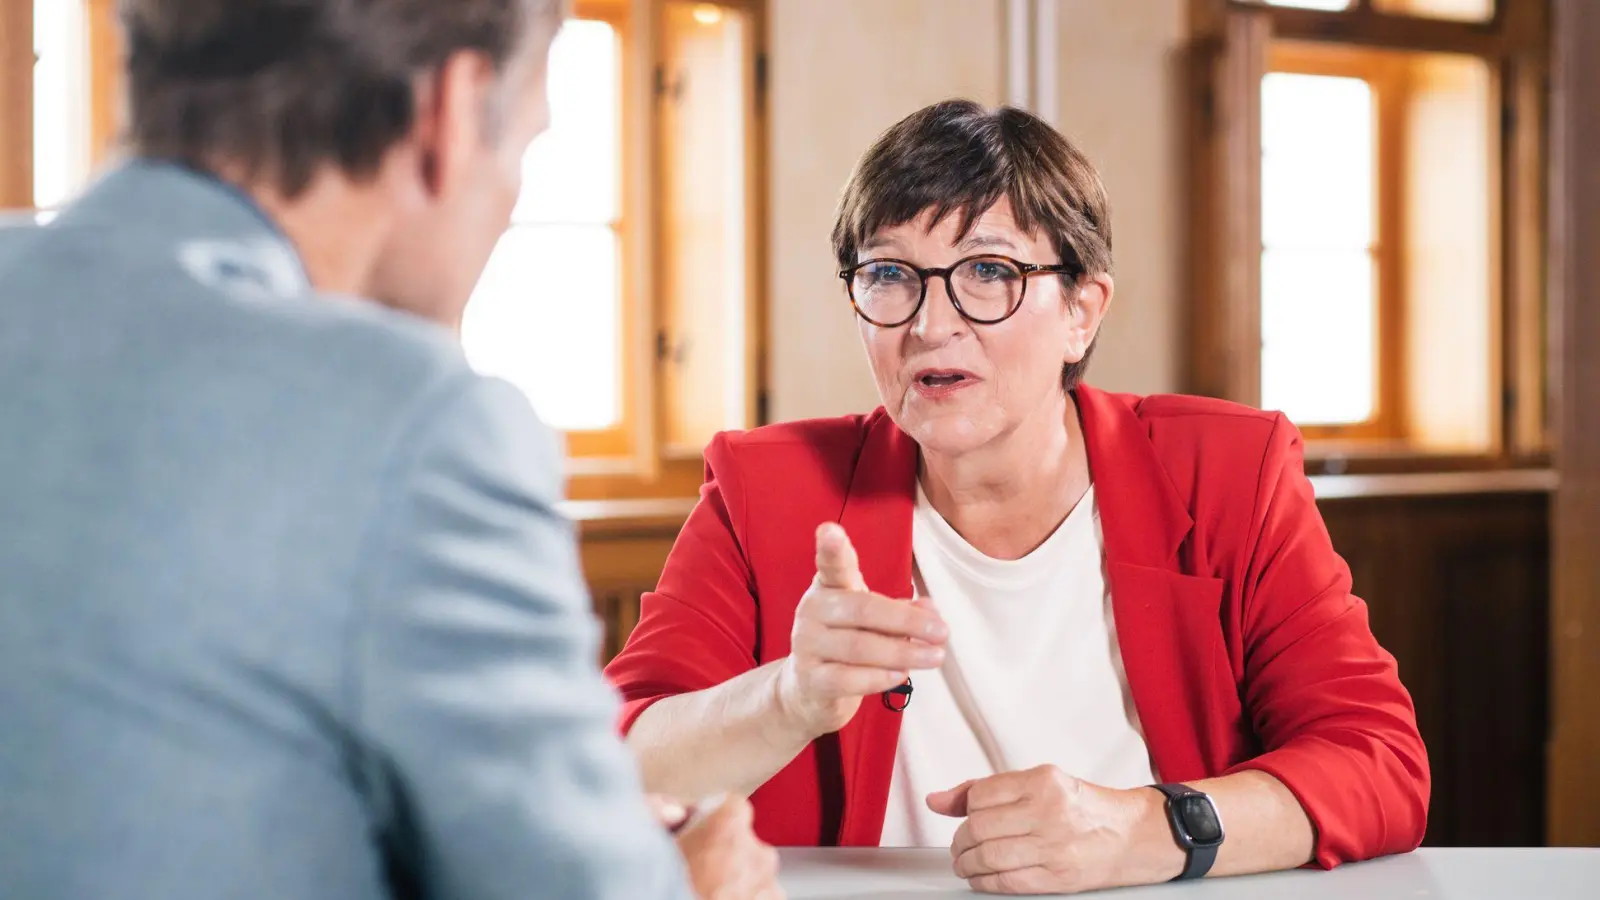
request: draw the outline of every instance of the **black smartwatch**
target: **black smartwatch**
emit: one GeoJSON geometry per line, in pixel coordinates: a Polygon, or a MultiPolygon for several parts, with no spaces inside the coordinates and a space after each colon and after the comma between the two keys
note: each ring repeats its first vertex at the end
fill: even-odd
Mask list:
{"type": "Polygon", "coordinates": [[[1173,880],[1187,880],[1200,878],[1207,874],[1212,867],[1224,838],[1223,826],[1214,802],[1207,794],[1180,784],[1161,784],[1153,786],[1167,797],[1166,812],[1176,843],[1187,852],[1187,862],[1183,872],[1173,880]]]}

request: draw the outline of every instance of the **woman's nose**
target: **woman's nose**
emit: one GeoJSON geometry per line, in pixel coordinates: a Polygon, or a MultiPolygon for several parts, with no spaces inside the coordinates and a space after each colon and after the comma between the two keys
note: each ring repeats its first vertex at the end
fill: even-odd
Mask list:
{"type": "Polygon", "coordinates": [[[966,328],[967,324],[958,311],[951,295],[948,280],[943,278],[932,278],[927,285],[927,295],[912,325],[913,333],[923,341],[932,344],[941,344],[966,328]]]}

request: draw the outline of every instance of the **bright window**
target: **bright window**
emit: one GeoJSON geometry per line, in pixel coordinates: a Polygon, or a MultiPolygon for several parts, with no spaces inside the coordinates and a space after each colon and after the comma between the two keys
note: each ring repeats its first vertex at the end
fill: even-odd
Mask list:
{"type": "Polygon", "coordinates": [[[61,205],[81,188],[88,172],[89,129],[88,32],[83,0],[34,0],[34,74],[34,206],[46,209],[61,205]]]}
{"type": "Polygon", "coordinates": [[[1370,419],[1375,411],[1378,348],[1375,255],[1376,141],[1374,94],[1368,82],[1355,78],[1273,72],[1264,79],[1262,93],[1262,406],[1281,410],[1299,424],[1356,424],[1370,419]]]}
{"type": "Polygon", "coordinates": [[[549,82],[552,127],[532,145],[525,159],[523,194],[464,315],[463,342],[473,366],[518,385],[546,421],[567,433],[573,496],[680,496],[695,492],[703,475],[700,453],[716,431],[751,426],[760,416],[759,202],[760,84],[760,0],[652,0],[580,0],[552,49],[549,82]],[[632,17],[648,10],[650,27],[632,17]]]}
{"type": "Polygon", "coordinates": [[[568,22],[552,47],[549,86],[552,127],[531,146],[524,161],[524,186],[509,229],[499,243],[466,311],[463,344],[474,367],[517,384],[550,425],[568,431],[602,430],[619,425],[622,417],[621,292],[622,193],[620,152],[622,111],[621,44],[616,28],[605,21],[579,20],[568,22]]]}
{"type": "Polygon", "coordinates": [[[1386,13],[1462,21],[1486,22],[1492,19],[1495,11],[1495,0],[1374,0],[1373,5],[1376,10],[1386,13]]]}
{"type": "Polygon", "coordinates": [[[1547,257],[1548,11],[1539,3],[1497,3],[1492,0],[1236,0],[1197,33],[1204,74],[1193,124],[1194,339],[1190,354],[1194,390],[1286,412],[1330,469],[1411,467],[1411,456],[1532,458],[1548,449],[1547,257]]]}
{"type": "Polygon", "coordinates": [[[1352,0],[1263,0],[1270,5],[1298,8],[1333,11],[1346,10],[1352,6],[1352,0]]]}

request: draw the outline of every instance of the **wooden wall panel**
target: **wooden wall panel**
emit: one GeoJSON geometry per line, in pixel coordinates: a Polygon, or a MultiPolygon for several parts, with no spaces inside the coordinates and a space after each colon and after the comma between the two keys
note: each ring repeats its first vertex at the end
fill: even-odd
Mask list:
{"type": "Polygon", "coordinates": [[[1262,10],[1228,9],[1214,24],[1214,30],[1202,31],[1192,53],[1192,96],[1187,106],[1193,143],[1189,157],[1190,294],[1187,391],[1253,405],[1260,402],[1261,177],[1260,84],[1267,69],[1272,17],[1262,10]]]}
{"type": "MultiPolygon", "coordinates": [[[[1549,557],[1548,494],[1528,493],[1327,499],[1320,504],[1335,544],[1351,565],[1357,592],[1368,602],[1374,633],[1399,661],[1402,677],[1414,696],[1435,782],[1427,843],[1438,846],[1538,845],[1545,839],[1545,742],[1547,733],[1549,557]]],[[[638,595],[651,588],[677,529],[671,520],[661,520],[618,531],[585,533],[584,557],[598,612],[607,625],[605,659],[617,651],[638,618],[638,595]]]]}
{"type": "Polygon", "coordinates": [[[638,620],[641,594],[654,588],[683,519],[680,515],[644,517],[618,526],[586,522],[581,525],[581,561],[587,578],[595,613],[606,630],[599,652],[602,665],[618,653],[638,620]]]}
{"type": "Polygon", "coordinates": [[[1554,557],[1551,635],[1553,686],[1549,784],[1551,841],[1556,844],[1600,846],[1600,355],[1595,349],[1600,343],[1600,103],[1600,53],[1600,5],[1591,0],[1555,0],[1554,88],[1551,99],[1552,144],[1551,301],[1553,359],[1555,459],[1561,478],[1554,509],[1554,557]]]}
{"type": "Polygon", "coordinates": [[[1509,846],[1542,844],[1544,839],[1544,743],[1547,732],[1548,496],[1539,493],[1337,500],[1320,504],[1335,545],[1350,564],[1357,593],[1368,603],[1374,632],[1400,663],[1402,677],[1414,698],[1433,769],[1434,787],[1427,843],[1438,846],[1509,846]]]}

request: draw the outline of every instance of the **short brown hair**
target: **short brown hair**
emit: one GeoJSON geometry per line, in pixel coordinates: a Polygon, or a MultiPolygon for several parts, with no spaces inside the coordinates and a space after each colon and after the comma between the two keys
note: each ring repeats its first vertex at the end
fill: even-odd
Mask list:
{"type": "MultiPolygon", "coordinates": [[[[1012,106],[992,110],[968,100],[949,100],[920,109],[885,131],[860,160],[845,189],[832,234],[833,246],[841,269],[856,264],[858,249],[880,229],[903,224],[932,208],[935,223],[951,213],[961,215],[961,234],[969,233],[980,216],[1003,197],[1008,198],[1019,227],[1040,230],[1050,238],[1062,262],[1091,275],[1112,271],[1110,204],[1098,172],[1079,149],[1042,119],[1012,106]]],[[[1063,384],[1069,390],[1078,384],[1089,361],[1089,351],[1081,361],[1064,365],[1063,384]]]]}
{"type": "Polygon", "coordinates": [[[500,69],[542,28],[552,37],[565,13],[566,0],[122,0],[121,12],[129,49],[129,138],[135,153],[209,168],[221,159],[244,167],[250,177],[270,177],[287,196],[302,192],[319,166],[332,162],[355,178],[373,174],[386,151],[407,134],[414,125],[413,79],[463,50],[482,52],[500,69]]]}

